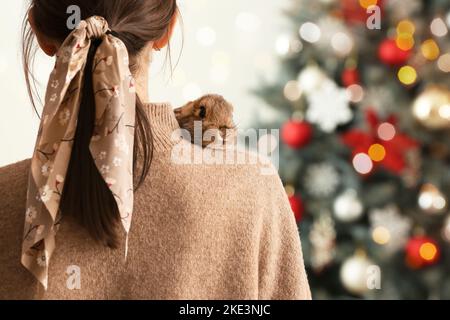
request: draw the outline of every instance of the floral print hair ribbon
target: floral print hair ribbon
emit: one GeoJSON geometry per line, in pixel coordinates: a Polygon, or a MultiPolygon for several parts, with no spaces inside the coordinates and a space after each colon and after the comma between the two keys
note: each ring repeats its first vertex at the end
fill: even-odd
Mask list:
{"type": "Polygon", "coordinates": [[[134,81],[129,68],[129,58],[127,50],[123,42],[111,34],[105,18],[95,16],[83,21],[79,25],[66,39],[56,55],[56,65],[51,75],[47,89],[43,113],[34,153],[31,162],[28,188],[26,213],[21,262],[39,281],[47,290],[49,261],[55,248],[55,238],[60,222],[61,214],[59,207],[72,150],[76,129],[85,72],[92,72],[96,112],[95,129],[90,144],[90,151],[98,169],[114,196],[122,219],[124,229],[128,233],[130,229],[133,205],[133,158],[136,94],[134,81]],[[86,62],[92,39],[102,39],[96,52],[93,63],[93,70],[85,70],[86,62]]]}

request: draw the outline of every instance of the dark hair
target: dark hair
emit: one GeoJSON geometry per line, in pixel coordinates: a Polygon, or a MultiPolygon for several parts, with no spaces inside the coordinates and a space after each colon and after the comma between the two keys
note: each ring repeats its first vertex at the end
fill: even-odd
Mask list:
{"type": "MultiPolygon", "coordinates": [[[[69,6],[76,5],[81,9],[81,19],[83,20],[95,15],[105,17],[114,35],[124,42],[130,56],[130,69],[133,73],[137,71],[136,58],[149,42],[159,40],[169,33],[172,19],[178,12],[176,0],[31,0],[29,9],[36,29],[48,38],[62,43],[71,32],[66,25],[69,16],[66,12],[69,6]]],[[[93,134],[95,118],[95,102],[91,72],[86,72],[85,76],[77,128],[65,184],[60,204],[60,210],[63,215],[71,215],[96,240],[112,248],[117,248],[119,240],[117,228],[120,222],[120,215],[114,197],[99,173],[89,149],[89,144],[93,134]]],[[[153,140],[151,127],[142,102],[137,95],[136,112],[136,128],[134,154],[135,191],[141,186],[149,172],[153,154],[153,140]]],[[[33,106],[36,111],[36,82],[32,72],[32,67],[36,50],[35,36],[28,22],[28,16],[25,16],[23,24],[23,62],[27,87],[33,106]]],[[[96,40],[91,44],[85,69],[92,70],[93,57],[102,40],[96,40]]]]}

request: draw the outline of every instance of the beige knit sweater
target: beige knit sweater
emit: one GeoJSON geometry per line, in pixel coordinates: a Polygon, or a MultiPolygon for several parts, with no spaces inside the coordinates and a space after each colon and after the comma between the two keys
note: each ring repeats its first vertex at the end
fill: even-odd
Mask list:
{"type": "Polygon", "coordinates": [[[135,195],[135,204],[127,260],[124,259],[124,250],[112,250],[94,243],[85,231],[79,227],[68,217],[64,219],[57,235],[57,247],[50,263],[48,292],[44,291],[33,277],[20,263],[29,159],[0,169],[0,299],[311,299],[310,291],[303,263],[301,247],[295,220],[278,175],[261,175],[261,165],[250,164],[230,165],[180,165],[171,161],[172,133],[179,126],[169,105],[148,105],[148,113],[154,130],[155,148],[151,171],[143,187],[135,195]]]}

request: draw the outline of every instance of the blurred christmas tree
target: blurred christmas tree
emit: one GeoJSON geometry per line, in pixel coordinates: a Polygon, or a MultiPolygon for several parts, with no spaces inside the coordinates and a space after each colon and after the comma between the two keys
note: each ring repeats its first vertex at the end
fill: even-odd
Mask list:
{"type": "Polygon", "coordinates": [[[298,222],[313,295],[318,299],[355,297],[381,299],[450,299],[450,217],[448,206],[450,195],[450,49],[449,33],[450,21],[450,0],[292,0],[292,6],[287,13],[293,24],[292,36],[281,35],[277,43],[277,51],[283,58],[277,84],[263,84],[256,93],[280,112],[279,122],[260,124],[266,128],[281,128],[280,172],[298,222]]]}

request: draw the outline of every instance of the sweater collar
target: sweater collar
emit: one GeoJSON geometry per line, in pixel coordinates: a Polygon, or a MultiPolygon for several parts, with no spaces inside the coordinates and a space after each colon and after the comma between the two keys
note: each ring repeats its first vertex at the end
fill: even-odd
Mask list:
{"type": "Polygon", "coordinates": [[[166,150],[170,149],[178,142],[172,138],[173,133],[180,128],[179,124],[176,118],[172,107],[170,103],[146,103],[145,106],[152,130],[154,150],[166,150]]]}

